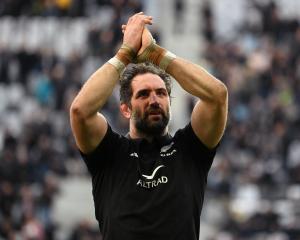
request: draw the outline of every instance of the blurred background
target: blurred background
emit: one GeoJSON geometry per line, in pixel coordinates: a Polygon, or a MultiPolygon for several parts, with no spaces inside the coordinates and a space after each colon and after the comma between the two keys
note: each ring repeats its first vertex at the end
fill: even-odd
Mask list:
{"type": "MultiPolygon", "coordinates": [[[[70,130],[68,110],[72,100],[90,74],[114,55],[122,40],[121,25],[135,12],[143,11],[155,18],[151,31],[159,43],[176,54],[203,66],[227,85],[229,92],[229,117],[227,129],[209,175],[206,197],[201,220],[201,240],[300,240],[300,34],[300,1],[290,0],[146,0],[0,0],[0,240],[102,240],[95,221],[89,174],[78,153],[70,130]]],[[[195,99],[174,84],[172,105],[173,113],[171,132],[182,127],[188,122],[195,99]]],[[[118,113],[118,86],[103,111],[114,129],[122,133],[127,133],[127,123],[118,113]]]]}

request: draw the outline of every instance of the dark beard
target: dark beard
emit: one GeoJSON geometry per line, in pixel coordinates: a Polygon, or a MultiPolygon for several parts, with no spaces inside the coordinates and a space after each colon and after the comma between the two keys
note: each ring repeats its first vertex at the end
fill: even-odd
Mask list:
{"type": "Polygon", "coordinates": [[[169,112],[168,110],[166,114],[161,108],[155,106],[154,107],[150,107],[145,113],[143,117],[141,117],[141,113],[137,111],[134,115],[135,121],[135,126],[139,132],[140,132],[148,136],[161,136],[164,132],[169,122],[170,116],[169,112]],[[152,111],[158,111],[162,115],[161,116],[160,120],[151,122],[149,118],[148,118],[151,112],[152,111]]]}

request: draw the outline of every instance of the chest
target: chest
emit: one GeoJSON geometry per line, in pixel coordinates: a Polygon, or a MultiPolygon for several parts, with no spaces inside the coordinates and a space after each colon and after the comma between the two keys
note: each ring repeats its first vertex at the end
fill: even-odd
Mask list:
{"type": "Polygon", "coordinates": [[[132,148],[123,153],[122,160],[118,161],[118,166],[114,167],[114,172],[110,174],[111,187],[112,193],[110,198],[112,208],[132,213],[134,209],[141,211],[141,209],[151,214],[157,211],[157,206],[164,206],[174,204],[179,208],[193,202],[200,189],[195,189],[193,183],[199,183],[199,174],[193,166],[189,155],[173,143],[157,148],[149,149],[141,151],[136,150],[136,148],[132,148]]]}
{"type": "Polygon", "coordinates": [[[146,196],[150,191],[153,196],[157,192],[166,191],[170,188],[174,190],[178,189],[183,178],[185,178],[188,174],[188,169],[187,162],[184,164],[186,156],[183,151],[172,142],[161,147],[149,146],[137,148],[138,147],[132,147],[123,153],[123,158],[122,162],[118,164],[118,173],[120,188],[125,189],[129,192],[132,191],[142,194],[142,196],[146,190],[146,196]]]}
{"type": "Polygon", "coordinates": [[[101,191],[102,195],[105,199],[99,209],[99,219],[104,219],[104,226],[111,230],[107,230],[115,233],[117,228],[119,233],[137,236],[152,232],[156,232],[163,236],[169,236],[171,231],[170,226],[176,226],[177,236],[180,232],[184,232],[182,223],[183,219],[189,227],[194,225],[193,223],[195,214],[200,208],[202,204],[201,190],[204,185],[201,176],[193,164],[193,160],[190,154],[171,142],[158,148],[142,149],[132,147],[122,151],[122,155],[117,158],[113,167],[103,180],[103,184],[105,191],[101,191]],[[112,229],[107,226],[113,226],[112,229]]]}

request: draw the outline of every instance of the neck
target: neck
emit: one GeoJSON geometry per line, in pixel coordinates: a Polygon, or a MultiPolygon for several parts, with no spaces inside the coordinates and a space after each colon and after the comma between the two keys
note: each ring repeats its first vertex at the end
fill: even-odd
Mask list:
{"type": "MultiPolygon", "coordinates": [[[[138,131],[139,130],[134,127],[132,127],[130,126],[129,134],[131,139],[135,139],[140,138],[146,139],[147,141],[152,142],[153,138],[158,136],[156,135],[152,135],[146,134],[142,132],[138,131]]],[[[162,134],[158,135],[160,136],[163,136],[167,134],[168,131],[168,127],[166,127],[162,134]]]]}

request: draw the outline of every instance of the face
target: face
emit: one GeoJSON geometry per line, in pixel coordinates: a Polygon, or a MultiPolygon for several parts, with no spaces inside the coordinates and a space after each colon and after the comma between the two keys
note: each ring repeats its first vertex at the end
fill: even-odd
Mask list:
{"type": "Polygon", "coordinates": [[[142,133],[147,135],[154,136],[160,135],[164,133],[168,124],[170,117],[170,101],[168,93],[163,80],[159,76],[149,73],[145,73],[147,74],[138,75],[133,79],[132,84],[132,92],[133,92],[131,100],[131,119],[132,123],[137,130],[142,133]]]}

